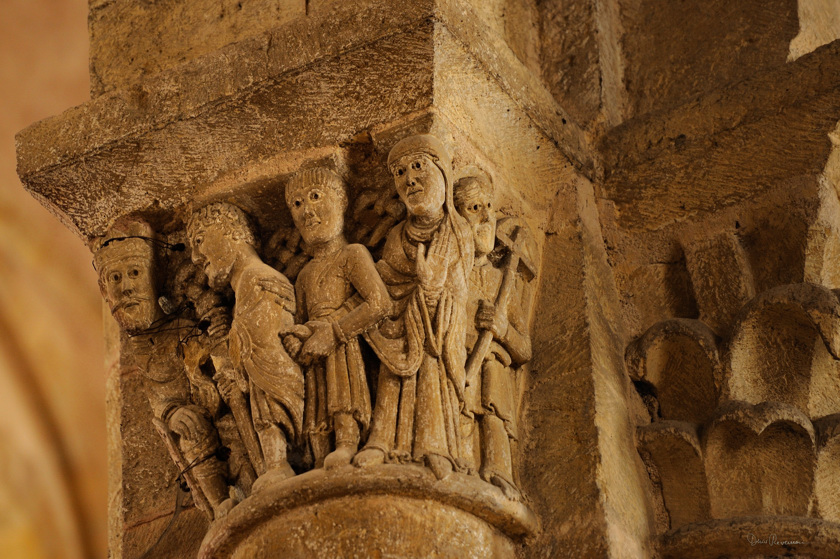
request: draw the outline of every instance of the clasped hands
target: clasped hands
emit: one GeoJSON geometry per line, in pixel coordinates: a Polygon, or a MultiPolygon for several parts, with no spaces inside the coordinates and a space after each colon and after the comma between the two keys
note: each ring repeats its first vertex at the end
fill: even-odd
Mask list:
{"type": "Polygon", "coordinates": [[[284,346],[289,355],[306,366],[318,358],[327,356],[335,350],[338,344],[331,323],[323,320],[312,320],[304,324],[294,325],[287,330],[280,333],[284,346]]]}

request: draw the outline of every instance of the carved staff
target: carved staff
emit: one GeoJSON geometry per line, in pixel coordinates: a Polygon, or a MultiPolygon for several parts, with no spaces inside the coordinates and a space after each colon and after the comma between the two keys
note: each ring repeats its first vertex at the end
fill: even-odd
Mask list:
{"type": "MultiPolygon", "coordinates": [[[[497,238],[503,249],[509,249],[509,255],[499,291],[495,303],[496,312],[507,312],[510,296],[514,286],[517,272],[528,282],[536,276],[536,268],[523,250],[527,234],[521,226],[516,226],[509,236],[497,230],[497,238]]],[[[492,330],[480,330],[478,339],[466,364],[466,384],[470,385],[477,375],[489,351],[493,338],[492,330]]]]}
{"type": "Polygon", "coordinates": [[[214,511],[208,499],[199,485],[192,469],[193,464],[189,464],[181,452],[178,444],[168,426],[165,422],[157,418],[153,418],[153,423],[156,429],[163,440],[172,459],[179,471],[180,476],[185,480],[193,496],[193,500],[198,508],[202,511],[212,520],[214,517],[214,511]]]}
{"type": "Polygon", "coordinates": [[[264,472],[264,463],[260,445],[254,428],[249,404],[244,394],[245,389],[237,381],[238,377],[229,360],[226,338],[229,328],[219,316],[218,307],[201,318],[216,324],[221,324],[210,338],[216,340],[209,356],[216,370],[213,380],[217,386],[212,385],[201,370],[200,363],[208,357],[206,351],[199,345],[192,352],[189,344],[184,346],[185,355],[184,360],[188,377],[190,381],[194,401],[203,406],[215,417],[218,410],[220,395],[230,409],[249,458],[258,476],[264,472]],[[215,388],[223,384],[227,377],[231,377],[231,388],[228,392],[215,388]],[[197,388],[204,386],[204,380],[212,389],[212,393],[208,390],[201,391],[197,388]],[[209,317],[214,312],[215,316],[209,317]]]}
{"type": "MultiPolygon", "coordinates": [[[[254,427],[249,404],[242,388],[235,379],[234,385],[227,395],[222,395],[232,413],[246,451],[258,476],[265,472],[264,461],[257,435],[254,427]]],[[[224,363],[214,377],[218,384],[222,375],[237,375],[227,360],[226,356],[219,356],[219,362],[224,363]]]]}

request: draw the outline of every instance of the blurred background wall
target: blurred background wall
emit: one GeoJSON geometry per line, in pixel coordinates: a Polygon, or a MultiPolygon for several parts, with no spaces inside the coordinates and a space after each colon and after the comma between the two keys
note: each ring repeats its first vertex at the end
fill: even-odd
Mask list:
{"type": "Polygon", "coordinates": [[[106,557],[107,484],[102,316],[96,280],[87,248],[23,190],[15,171],[14,133],[34,122],[80,104],[89,99],[88,70],[87,0],[3,0],[0,21],[0,557],[5,559],[106,557]]]}

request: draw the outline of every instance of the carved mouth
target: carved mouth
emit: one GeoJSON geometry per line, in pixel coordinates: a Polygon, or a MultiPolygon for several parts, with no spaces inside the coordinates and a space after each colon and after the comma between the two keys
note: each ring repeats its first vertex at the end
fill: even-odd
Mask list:
{"type": "Polygon", "coordinates": [[[118,304],[115,310],[120,310],[124,311],[134,307],[140,306],[145,299],[132,299],[118,304]]]}
{"type": "Polygon", "coordinates": [[[411,197],[424,191],[423,187],[418,185],[419,186],[410,187],[407,191],[406,195],[407,197],[411,197]]]}
{"type": "Polygon", "coordinates": [[[312,228],[316,226],[321,224],[321,220],[317,218],[313,218],[311,219],[307,219],[305,223],[305,227],[310,228],[312,228]]]}

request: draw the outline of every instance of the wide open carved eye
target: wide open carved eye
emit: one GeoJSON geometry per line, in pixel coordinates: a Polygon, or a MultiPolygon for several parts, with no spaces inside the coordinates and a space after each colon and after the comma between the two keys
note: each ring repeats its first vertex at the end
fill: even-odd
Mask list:
{"type": "Polygon", "coordinates": [[[116,283],[120,281],[122,276],[119,272],[113,272],[109,277],[112,282],[116,283]]]}
{"type": "Polygon", "coordinates": [[[478,211],[480,206],[477,203],[472,205],[471,209],[473,212],[477,212],[478,211]]]}
{"type": "Polygon", "coordinates": [[[136,278],[138,277],[140,273],[138,269],[137,268],[133,268],[129,271],[128,276],[131,278],[136,278]]]}
{"type": "Polygon", "coordinates": [[[397,176],[401,176],[404,175],[405,171],[405,169],[403,168],[398,168],[395,173],[397,176]]]}
{"type": "Polygon", "coordinates": [[[298,199],[293,202],[295,203],[293,203],[296,208],[298,208],[302,206],[302,201],[299,199],[298,199]]]}
{"type": "Polygon", "coordinates": [[[319,192],[317,191],[315,191],[311,193],[311,198],[314,200],[319,200],[321,196],[319,192]]]}
{"type": "Polygon", "coordinates": [[[411,166],[413,169],[418,170],[421,168],[421,162],[417,161],[416,161],[412,163],[411,166]]]}

